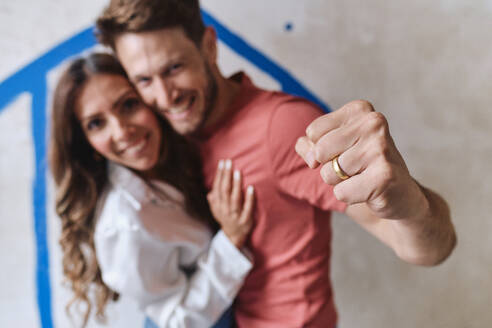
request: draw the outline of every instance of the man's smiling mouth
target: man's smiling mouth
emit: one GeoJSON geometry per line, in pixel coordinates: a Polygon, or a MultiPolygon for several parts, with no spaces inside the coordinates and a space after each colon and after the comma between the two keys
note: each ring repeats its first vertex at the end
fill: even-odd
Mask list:
{"type": "Polygon", "coordinates": [[[165,115],[171,119],[176,120],[182,119],[186,118],[191,111],[192,108],[196,100],[196,97],[197,96],[193,95],[188,97],[190,98],[180,106],[172,107],[168,109],[165,110],[165,115]]]}

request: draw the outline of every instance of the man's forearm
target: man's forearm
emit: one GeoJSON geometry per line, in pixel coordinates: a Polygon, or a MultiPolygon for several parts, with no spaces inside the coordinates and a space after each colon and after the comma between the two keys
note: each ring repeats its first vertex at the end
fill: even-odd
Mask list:
{"type": "Polygon", "coordinates": [[[420,186],[428,204],[424,213],[418,218],[398,220],[384,220],[390,225],[393,231],[391,245],[398,256],[407,262],[419,265],[430,266],[439,264],[447,258],[451,253],[456,243],[456,235],[453,225],[451,221],[449,208],[445,201],[437,194],[430,190],[420,186]]]}

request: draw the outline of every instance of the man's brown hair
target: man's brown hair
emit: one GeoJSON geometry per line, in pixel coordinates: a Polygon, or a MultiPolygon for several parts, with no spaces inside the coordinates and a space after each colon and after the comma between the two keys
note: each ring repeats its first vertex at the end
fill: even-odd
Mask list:
{"type": "Polygon", "coordinates": [[[96,25],[96,36],[101,43],[114,49],[116,37],[121,34],[129,32],[134,33],[157,30],[167,28],[181,27],[189,38],[199,47],[205,30],[205,26],[201,17],[199,2],[198,0],[111,0],[109,5],[103,12],[97,20],[96,25]]]}

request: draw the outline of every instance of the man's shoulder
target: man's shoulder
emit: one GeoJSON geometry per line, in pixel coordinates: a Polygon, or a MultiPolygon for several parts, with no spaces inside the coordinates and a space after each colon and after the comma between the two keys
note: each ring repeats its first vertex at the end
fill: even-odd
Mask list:
{"type": "Polygon", "coordinates": [[[274,109],[282,105],[299,105],[303,104],[307,106],[316,107],[316,105],[305,99],[282,91],[269,89],[264,88],[255,84],[248,75],[242,72],[239,72],[230,77],[241,84],[241,90],[238,101],[239,105],[244,108],[247,107],[252,109],[263,108],[263,109],[268,108],[274,109]]]}
{"type": "Polygon", "coordinates": [[[269,120],[272,128],[276,125],[285,126],[302,126],[303,129],[312,121],[324,113],[322,109],[314,103],[304,98],[278,91],[270,92],[270,103],[271,111],[269,120]]]}
{"type": "Polygon", "coordinates": [[[252,110],[260,111],[259,115],[263,114],[268,116],[281,114],[286,119],[293,118],[300,115],[301,116],[307,115],[309,117],[318,116],[324,113],[322,109],[314,103],[304,98],[286,93],[282,91],[262,89],[263,88],[256,88],[250,95],[250,100],[247,105],[252,110]]]}

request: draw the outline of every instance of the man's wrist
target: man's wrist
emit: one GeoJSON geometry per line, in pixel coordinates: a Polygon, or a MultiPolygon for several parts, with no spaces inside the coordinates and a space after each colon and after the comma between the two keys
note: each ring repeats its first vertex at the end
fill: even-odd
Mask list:
{"type": "Polygon", "coordinates": [[[418,225],[432,217],[432,210],[430,196],[426,189],[422,186],[415,180],[413,180],[414,184],[414,188],[411,193],[413,199],[408,206],[408,211],[406,214],[402,214],[399,220],[394,221],[406,226],[410,225],[418,225]]]}

